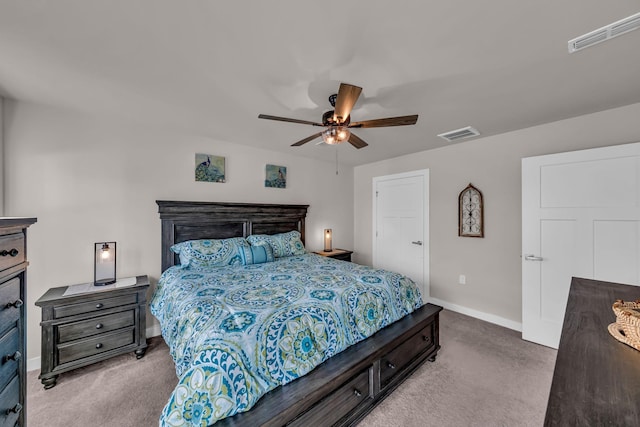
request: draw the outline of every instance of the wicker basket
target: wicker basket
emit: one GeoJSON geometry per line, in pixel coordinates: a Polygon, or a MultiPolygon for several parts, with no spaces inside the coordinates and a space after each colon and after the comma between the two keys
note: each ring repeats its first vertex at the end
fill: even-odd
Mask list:
{"type": "Polygon", "coordinates": [[[633,302],[625,302],[619,299],[613,304],[612,308],[616,316],[616,322],[609,325],[608,329],[612,336],[618,340],[640,351],[640,299],[633,302]]]}

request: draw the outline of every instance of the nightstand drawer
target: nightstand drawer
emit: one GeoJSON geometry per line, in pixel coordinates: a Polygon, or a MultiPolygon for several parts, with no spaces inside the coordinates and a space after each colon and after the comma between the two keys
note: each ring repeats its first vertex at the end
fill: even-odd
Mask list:
{"type": "Polygon", "coordinates": [[[20,298],[20,278],[14,278],[5,283],[0,286],[0,333],[7,325],[11,325],[16,323],[20,316],[20,308],[23,304],[23,302],[20,298]]]}
{"type": "Polygon", "coordinates": [[[0,271],[21,263],[25,260],[25,241],[23,233],[17,233],[15,234],[6,235],[0,237],[0,271]]]}
{"type": "Polygon", "coordinates": [[[86,320],[69,323],[58,326],[58,343],[62,343],[85,337],[112,331],[135,324],[135,310],[129,310],[124,312],[114,313],[109,315],[101,316],[86,320]]]}
{"type": "Polygon", "coordinates": [[[134,334],[135,328],[131,327],[124,330],[112,333],[98,335],[88,339],[59,345],[58,348],[58,358],[60,364],[69,362],[105,352],[134,343],[135,339],[134,334]]]}
{"type": "Polygon", "coordinates": [[[0,390],[18,373],[19,361],[22,356],[21,352],[17,353],[20,348],[20,337],[18,328],[13,328],[6,334],[0,338],[0,390]]]}
{"type": "Polygon", "coordinates": [[[107,309],[130,304],[137,304],[137,295],[134,293],[129,294],[116,297],[100,299],[89,302],[84,302],[80,303],[56,306],[54,308],[54,318],[61,318],[79,314],[96,312],[107,309]]]}
{"type": "Polygon", "coordinates": [[[0,426],[15,426],[23,407],[20,403],[20,383],[18,377],[15,377],[5,389],[0,392],[0,426]]]}

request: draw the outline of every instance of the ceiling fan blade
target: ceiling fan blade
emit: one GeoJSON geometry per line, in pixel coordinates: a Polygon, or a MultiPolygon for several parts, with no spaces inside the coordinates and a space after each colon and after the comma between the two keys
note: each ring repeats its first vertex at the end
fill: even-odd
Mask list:
{"type": "Polygon", "coordinates": [[[322,134],[322,132],[320,132],[315,134],[301,140],[291,145],[294,146],[300,146],[321,136],[322,134]]]}
{"type": "Polygon", "coordinates": [[[410,115],[408,116],[403,116],[388,118],[376,119],[357,122],[352,123],[347,127],[352,128],[363,128],[384,127],[397,126],[412,125],[416,124],[418,119],[418,115],[410,115]]]}
{"type": "Polygon", "coordinates": [[[269,115],[261,114],[259,114],[258,118],[263,119],[273,120],[287,122],[317,126],[324,126],[324,125],[320,123],[303,120],[288,118],[269,115]]]}
{"type": "Polygon", "coordinates": [[[349,84],[341,83],[339,89],[334,110],[334,120],[339,123],[343,123],[348,118],[353,107],[361,94],[362,88],[357,86],[354,86],[349,84]]]}
{"type": "Polygon", "coordinates": [[[358,149],[368,146],[368,144],[360,138],[354,134],[352,132],[349,137],[348,142],[353,146],[358,149]]]}

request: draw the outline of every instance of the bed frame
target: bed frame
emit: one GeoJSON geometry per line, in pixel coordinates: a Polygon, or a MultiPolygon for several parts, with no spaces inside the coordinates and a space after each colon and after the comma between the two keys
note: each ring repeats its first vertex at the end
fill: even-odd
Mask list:
{"type": "MultiPolygon", "coordinates": [[[[306,375],[284,386],[280,386],[263,396],[251,410],[216,422],[215,427],[257,425],[274,426],[298,426],[353,425],[357,423],[412,373],[427,360],[435,361],[439,348],[439,313],[443,308],[430,304],[426,304],[417,310],[331,358],[306,375]]],[[[178,263],[178,258],[169,250],[173,244],[193,239],[238,237],[253,234],[272,234],[294,230],[300,231],[304,243],[307,205],[289,205],[234,203],[157,201],[162,225],[162,271],[178,263]]]]}

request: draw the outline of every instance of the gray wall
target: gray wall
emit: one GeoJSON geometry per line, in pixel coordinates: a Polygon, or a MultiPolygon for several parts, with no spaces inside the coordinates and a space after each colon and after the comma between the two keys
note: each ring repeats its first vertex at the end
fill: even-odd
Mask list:
{"type": "MultiPolygon", "coordinates": [[[[333,228],[336,247],[352,247],[353,189],[352,168],[341,168],[340,176],[335,174],[335,165],[292,155],[257,149],[199,136],[150,129],[116,121],[107,117],[91,117],[57,108],[46,107],[23,102],[7,101],[5,105],[5,138],[6,214],[13,216],[36,216],[39,220],[28,232],[29,261],[27,314],[28,318],[28,358],[33,359],[40,355],[40,313],[34,303],[48,288],[92,281],[93,277],[93,243],[100,241],[116,241],[118,245],[118,277],[148,274],[154,284],[160,276],[160,222],[155,201],[159,199],[244,202],[293,203],[310,204],[307,220],[307,247],[312,250],[322,249],[322,229],[333,228]],[[195,152],[226,156],[227,183],[204,183],[194,181],[195,152]],[[287,166],[287,189],[264,188],[265,167],[266,163],[287,166]]],[[[156,327],[155,320],[149,315],[149,326],[156,327]]]]}
{"type": "Polygon", "coordinates": [[[524,157],[640,141],[640,103],[629,106],[490,137],[471,140],[437,149],[356,167],[354,171],[354,239],[355,261],[367,264],[372,263],[372,177],[428,168],[430,172],[430,286],[431,296],[470,313],[516,329],[521,325],[521,159],[524,157]],[[464,238],[457,235],[457,196],[471,182],[483,192],[485,204],[485,238],[464,238]],[[466,285],[458,285],[459,274],[466,274],[466,285]]]}

